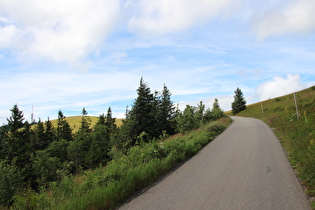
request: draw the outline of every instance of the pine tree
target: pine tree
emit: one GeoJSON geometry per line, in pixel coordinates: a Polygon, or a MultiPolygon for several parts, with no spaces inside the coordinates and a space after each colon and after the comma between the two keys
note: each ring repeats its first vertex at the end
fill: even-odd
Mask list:
{"type": "Polygon", "coordinates": [[[241,90],[242,89],[237,88],[235,91],[234,101],[232,103],[232,110],[233,114],[235,114],[246,109],[246,101],[243,96],[243,94],[241,90]]]}

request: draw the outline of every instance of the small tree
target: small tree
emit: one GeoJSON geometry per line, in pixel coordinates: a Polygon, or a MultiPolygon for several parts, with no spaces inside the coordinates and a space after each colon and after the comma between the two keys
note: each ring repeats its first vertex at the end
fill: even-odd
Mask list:
{"type": "Polygon", "coordinates": [[[194,129],[198,128],[199,124],[197,121],[196,114],[196,107],[190,106],[191,105],[186,105],[186,107],[184,111],[177,116],[177,119],[178,131],[182,133],[185,133],[194,129]]]}
{"type": "Polygon", "coordinates": [[[215,98],[215,100],[213,104],[213,107],[211,111],[212,119],[215,120],[225,116],[224,111],[221,109],[217,98],[215,98]]]}
{"type": "Polygon", "coordinates": [[[237,88],[235,92],[234,101],[232,103],[232,110],[233,114],[235,114],[241,111],[246,109],[246,101],[243,96],[243,94],[241,90],[242,89],[237,88]]]}

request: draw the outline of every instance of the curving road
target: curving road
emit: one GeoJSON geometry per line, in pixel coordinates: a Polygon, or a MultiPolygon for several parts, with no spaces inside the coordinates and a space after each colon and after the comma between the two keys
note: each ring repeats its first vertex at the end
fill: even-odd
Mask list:
{"type": "Polygon", "coordinates": [[[308,199],[297,179],[277,138],[268,126],[259,120],[250,118],[232,117],[234,122],[226,131],[219,136],[196,155],[163,180],[130,202],[121,207],[121,209],[182,209],[256,209],[297,210],[310,209],[308,199]]]}

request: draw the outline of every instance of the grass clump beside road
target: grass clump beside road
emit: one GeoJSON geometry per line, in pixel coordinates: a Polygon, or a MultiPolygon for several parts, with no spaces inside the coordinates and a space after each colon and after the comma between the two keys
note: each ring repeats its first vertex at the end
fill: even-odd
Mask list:
{"type": "Polygon", "coordinates": [[[25,196],[16,199],[15,208],[20,209],[27,207],[34,209],[111,209],[116,207],[138,191],[150,185],[177,165],[195,154],[225,129],[231,122],[231,118],[223,118],[218,121],[210,123],[197,130],[191,132],[185,135],[178,134],[165,139],[158,140],[148,143],[144,143],[133,147],[125,154],[113,149],[111,155],[113,159],[108,163],[106,167],[101,167],[95,170],[86,171],[82,174],[74,176],[66,176],[60,183],[52,183],[48,189],[38,193],[30,192],[25,196]]]}
{"type": "MultiPolygon", "coordinates": [[[[260,103],[254,104],[247,106],[247,109],[239,113],[238,116],[252,117],[260,119],[267,123],[275,132],[283,146],[293,167],[298,172],[298,176],[306,190],[306,192],[311,198],[315,196],[315,86],[296,93],[296,99],[299,115],[297,115],[293,93],[285,96],[267,100],[260,103]]],[[[315,209],[315,202],[312,202],[312,208],[315,209]]]]}

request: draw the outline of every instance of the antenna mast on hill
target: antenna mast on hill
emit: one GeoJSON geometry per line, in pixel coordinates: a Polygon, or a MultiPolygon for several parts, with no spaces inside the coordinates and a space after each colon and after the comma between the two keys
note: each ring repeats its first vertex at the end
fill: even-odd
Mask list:
{"type": "Polygon", "coordinates": [[[31,119],[31,123],[35,122],[34,121],[33,107],[33,104],[32,106],[32,110],[31,119]]]}

